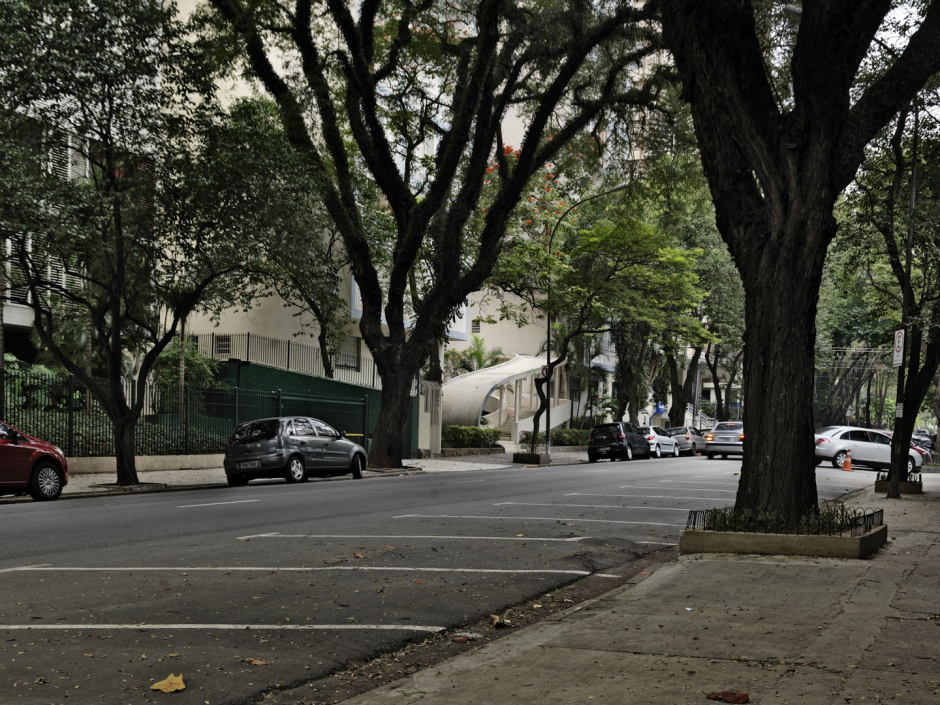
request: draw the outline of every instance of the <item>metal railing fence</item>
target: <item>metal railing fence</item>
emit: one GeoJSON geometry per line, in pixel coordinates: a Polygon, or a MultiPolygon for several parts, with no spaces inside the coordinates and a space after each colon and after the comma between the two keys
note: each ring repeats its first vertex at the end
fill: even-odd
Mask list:
{"type": "Polygon", "coordinates": [[[732,507],[717,508],[705,510],[693,510],[689,512],[686,529],[695,529],[711,531],[834,536],[839,535],[860,536],[883,523],[883,509],[871,509],[853,508],[842,505],[824,505],[818,512],[794,519],[773,513],[755,513],[736,510],[732,507]]]}
{"type": "MultiPolygon", "coordinates": [[[[136,454],[141,455],[165,455],[221,453],[230,433],[239,423],[253,419],[294,414],[315,417],[367,444],[369,432],[369,396],[342,398],[293,392],[249,390],[236,387],[198,387],[186,384],[181,398],[179,385],[151,382],[145,386],[142,416],[135,429],[136,454]]],[[[5,371],[0,382],[0,419],[23,433],[56,444],[69,457],[114,456],[113,424],[100,404],[74,376],[14,373],[5,371]]],[[[131,406],[136,402],[136,384],[129,380],[124,383],[124,395],[131,406]]]]}

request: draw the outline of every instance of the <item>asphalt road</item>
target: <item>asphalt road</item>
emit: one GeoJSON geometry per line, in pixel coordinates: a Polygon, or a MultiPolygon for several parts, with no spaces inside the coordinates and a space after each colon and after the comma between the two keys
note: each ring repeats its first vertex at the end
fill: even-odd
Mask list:
{"type": "MultiPolygon", "coordinates": [[[[182,673],[188,688],[171,696],[180,705],[255,702],[269,687],[300,685],[334,671],[350,660],[366,658],[444,629],[454,629],[575,580],[613,580],[604,572],[677,542],[688,510],[732,504],[740,462],[696,457],[529,469],[516,467],[353,481],[261,486],[3,506],[0,511],[3,540],[0,556],[0,703],[138,703],[170,697],[150,691],[150,685],[173,673],[182,673]]],[[[870,473],[842,473],[822,467],[816,470],[820,497],[834,498],[872,482],[870,473]]]]}

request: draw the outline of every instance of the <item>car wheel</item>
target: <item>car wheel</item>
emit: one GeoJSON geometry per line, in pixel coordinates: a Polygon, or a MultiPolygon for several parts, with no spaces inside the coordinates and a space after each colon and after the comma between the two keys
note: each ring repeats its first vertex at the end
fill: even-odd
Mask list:
{"type": "Polygon", "coordinates": [[[841,469],[845,462],[847,455],[845,451],[839,451],[833,458],[831,462],[834,468],[841,469]]]}
{"type": "Polygon", "coordinates": [[[303,460],[299,456],[294,456],[288,461],[288,465],[285,474],[285,478],[288,483],[299,483],[305,478],[306,474],[303,460]]]}
{"type": "Polygon", "coordinates": [[[245,475],[228,475],[227,478],[228,485],[231,487],[242,487],[247,485],[250,479],[245,475]]]}
{"type": "Polygon", "coordinates": [[[710,452],[706,454],[708,459],[710,460],[714,459],[715,455],[714,453],[710,453],[710,452]]]}
{"type": "Polygon", "coordinates": [[[907,463],[907,474],[909,475],[915,472],[916,468],[916,464],[913,458],[909,456],[907,463]]]}
{"type": "Polygon", "coordinates": [[[815,461],[815,465],[818,466],[822,463],[822,459],[816,459],[815,461]]]}
{"type": "Polygon", "coordinates": [[[654,450],[654,454],[656,458],[661,458],[662,454],[661,449],[659,445],[657,445],[654,450]]]}
{"type": "Polygon", "coordinates": [[[588,459],[589,463],[596,463],[598,460],[599,459],[595,456],[589,454],[588,459]]]}
{"type": "Polygon", "coordinates": [[[57,499],[61,494],[63,487],[63,477],[61,471],[53,463],[43,462],[35,465],[29,484],[29,492],[34,501],[48,501],[57,499]]]}
{"type": "Polygon", "coordinates": [[[363,479],[364,462],[362,456],[358,454],[355,454],[352,463],[352,477],[355,479],[363,479]]]}
{"type": "Polygon", "coordinates": [[[680,456],[680,452],[678,444],[675,444],[673,448],[673,457],[677,458],[680,456]]]}
{"type": "Polygon", "coordinates": [[[695,444],[693,442],[691,449],[691,456],[694,457],[697,455],[697,449],[695,444]]]}
{"type": "Polygon", "coordinates": [[[625,459],[628,461],[632,461],[633,459],[633,455],[632,446],[628,445],[626,449],[625,459]]]}

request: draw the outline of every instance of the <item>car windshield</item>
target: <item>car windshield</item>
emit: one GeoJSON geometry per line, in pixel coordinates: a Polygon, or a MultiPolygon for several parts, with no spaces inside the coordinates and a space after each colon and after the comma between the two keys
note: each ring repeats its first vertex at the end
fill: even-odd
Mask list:
{"type": "Polygon", "coordinates": [[[726,423],[720,423],[715,426],[715,431],[735,431],[743,429],[743,422],[728,422],[726,423]]]}
{"type": "Polygon", "coordinates": [[[280,423],[279,419],[266,419],[246,423],[239,426],[234,430],[228,441],[228,445],[237,445],[270,440],[276,437],[280,427],[280,423]]]}

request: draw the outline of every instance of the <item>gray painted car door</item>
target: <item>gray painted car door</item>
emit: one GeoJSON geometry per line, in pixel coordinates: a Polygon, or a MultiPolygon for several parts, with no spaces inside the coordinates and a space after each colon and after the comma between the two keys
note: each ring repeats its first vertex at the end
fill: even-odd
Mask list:
{"type": "Polygon", "coordinates": [[[349,463],[349,443],[341,438],[336,430],[318,419],[310,419],[320,440],[324,442],[323,449],[323,467],[331,469],[345,469],[349,463]]]}

